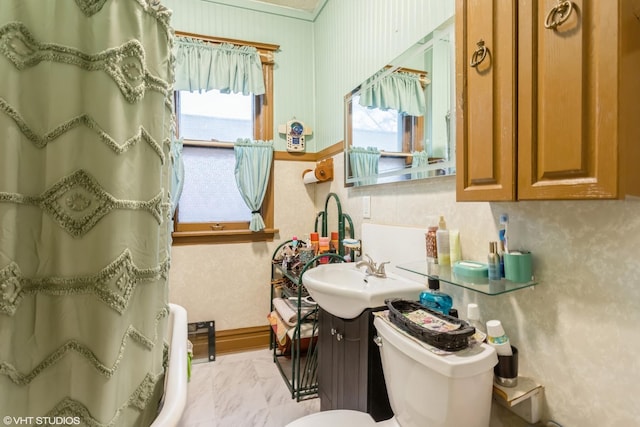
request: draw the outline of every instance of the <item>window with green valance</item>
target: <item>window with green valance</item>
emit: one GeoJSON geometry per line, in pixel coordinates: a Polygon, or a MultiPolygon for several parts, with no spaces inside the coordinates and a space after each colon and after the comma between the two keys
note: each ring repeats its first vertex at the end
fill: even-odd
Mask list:
{"type": "Polygon", "coordinates": [[[223,43],[217,44],[190,37],[176,37],[175,44],[176,49],[175,90],[199,91],[219,90],[223,93],[237,93],[259,95],[265,94],[265,86],[261,60],[258,50],[252,46],[237,46],[230,43],[223,43]]]}

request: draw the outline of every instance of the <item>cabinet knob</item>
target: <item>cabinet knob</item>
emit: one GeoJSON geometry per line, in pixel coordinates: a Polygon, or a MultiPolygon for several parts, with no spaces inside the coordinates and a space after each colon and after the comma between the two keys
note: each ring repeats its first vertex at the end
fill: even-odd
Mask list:
{"type": "Polygon", "coordinates": [[[337,331],[335,328],[332,328],[331,327],[330,332],[332,336],[336,335],[337,331]]]}
{"type": "Polygon", "coordinates": [[[374,336],[373,341],[378,347],[382,347],[383,341],[382,343],[382,339],[378,336],[374,336]]]}
{"type": "Polygon", "coordinates": [[[480,39],[477,43],[477,49],[473,53],[471,57],[470,63],[470,67],[475,68],[479,66],[483,62],[487,55],[489,49],[485,45],[484,39],[480,39]]]}
{"type": "Polygon", "coordinates": [[[337,341],[341,341],[343,339],[343,335],[339,333],[336,334],[336,339],[337,341]]]}
{"type": "Polygon", "coordinates": [[[558,0],[557,4],[550,10],[546,17],[544,25],[546,29],[552,29],[554,30],[560,25],[567,21],[572,12],[574,6],[572,1],[566,0],[558,0]]]}

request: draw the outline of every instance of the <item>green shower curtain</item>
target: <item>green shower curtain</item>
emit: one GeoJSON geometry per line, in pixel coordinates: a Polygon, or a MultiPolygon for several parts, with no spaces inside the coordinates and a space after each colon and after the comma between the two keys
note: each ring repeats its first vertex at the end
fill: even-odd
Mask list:
{"type": "Polygon", "coordinates": [[[170,12],[153,0],[0,0],[0,226],[0,415],[6,425],[39,418],[42,425],[139,426],[148,426],[156,416],[162,392],[166,354],[167,288],[170,248],[170,212],[173,57],[171,53],[172,33],[169,23],[170,12]]]}

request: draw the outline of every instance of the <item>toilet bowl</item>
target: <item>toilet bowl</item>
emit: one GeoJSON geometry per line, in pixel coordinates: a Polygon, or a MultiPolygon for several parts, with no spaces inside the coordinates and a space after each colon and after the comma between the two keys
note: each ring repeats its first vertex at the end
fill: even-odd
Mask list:
{"type": "Polygon", "coordinates": [[[371,416],[365,413],[351,410],[336,410],[321,412],[306,416],[290,423],[286,427],[351,427],[355,426],[398,427],[489,427],[493,379],[493,369],[498,360],[495,350],[487,344],[476,345],[467,349],[446,355],[440,355],[433,353],[380,317],[375,317],[374,322],[378,336],[383,370],[391,407],[395,415],[390,419],[376,423],[371,416]]]}

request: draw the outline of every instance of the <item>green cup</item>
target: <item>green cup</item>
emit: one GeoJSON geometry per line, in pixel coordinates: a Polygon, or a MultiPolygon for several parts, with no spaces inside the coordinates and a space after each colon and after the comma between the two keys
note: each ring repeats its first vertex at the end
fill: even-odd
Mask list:
{"type": "Polygon", "coordinates": [[[530,252],[526,251],[517,251],[503,254],[505,274],[505,279],[518,283],[525,283],[532,280],[532,256],[530,252]]]}

